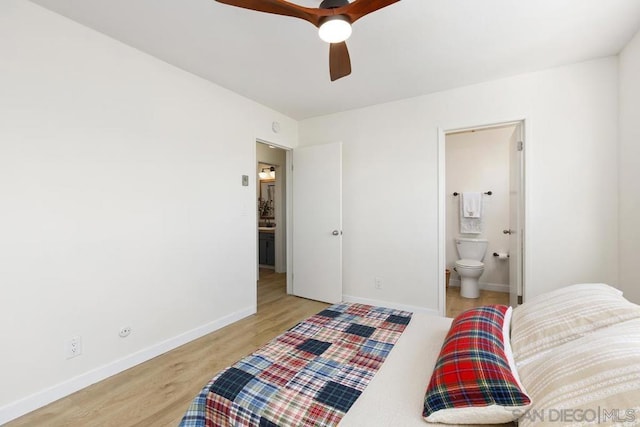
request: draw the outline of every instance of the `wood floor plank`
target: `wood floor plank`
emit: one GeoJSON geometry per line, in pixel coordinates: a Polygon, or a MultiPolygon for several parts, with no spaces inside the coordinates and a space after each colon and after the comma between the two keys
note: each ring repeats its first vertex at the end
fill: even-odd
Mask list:
{"type": "Polygon", "coordinates": [[[460,295],[460,287],[454,287],[452,286],[447,288],[446,293],[447,304],[446,309],[446,313],[447,317],[455,317],[466,310],[484,305],[498,304],[509,305],[509,293],[484,290],[480,290],[480,297],[476,299],[465,298],[460,295]]]}

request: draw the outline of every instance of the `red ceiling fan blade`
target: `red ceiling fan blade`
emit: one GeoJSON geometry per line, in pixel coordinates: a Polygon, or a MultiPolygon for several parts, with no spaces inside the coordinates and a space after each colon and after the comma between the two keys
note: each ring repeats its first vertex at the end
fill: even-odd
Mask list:
{"type": "Polygon", "coordinates": [[[334,43],[330,44],[330,72],[331,82],[351,74],[351,67],[350,56],[345,41],[340,43],[334,43]]]}
{"type": "Polygon", "coordinates": [[[348,16],[352,23],[366,15],[400,1],[401,0],[356,0],[353,2],[346,6],[334,10],[335,14],[342,14],[348,16]]]}
{"type": "Polygon", "coordinates": [[[327,16],[332,14],[331,12],[313,8],[309,8],[297,5],[284,0],[215,0],[221,3],[242,8],[263,12],[299,18],[307,21],[318,27],[319,22],[323,16],[327,16]]]}

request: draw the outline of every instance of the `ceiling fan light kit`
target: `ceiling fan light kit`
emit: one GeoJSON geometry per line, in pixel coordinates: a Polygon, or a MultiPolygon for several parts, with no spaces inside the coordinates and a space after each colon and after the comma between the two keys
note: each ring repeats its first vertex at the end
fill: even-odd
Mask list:
{"type": "Polygon", "coordinates": [[[322,40],[328,43],[338,43],[346,40],[352,35],[352,27],[347,17],[340,15],[336,15],[325,19],[324,19],[318,30],[319,36],[322,40]]]}
{"type": "Polygon", "coordinates": [[[309,22],[318,28],[320,38],[330,44],[329,59],[329,67],[331,82],[351,74],[350,56],[345,41],[350,37],[352,30],[351,25],[359,19],[369,14],[401,0],[355,0],[351,2],[347,0],[323,0],[318,8],[309,8],[284,0],[215,0],[221,3],[256,11],[298,18],[309,22]]]}

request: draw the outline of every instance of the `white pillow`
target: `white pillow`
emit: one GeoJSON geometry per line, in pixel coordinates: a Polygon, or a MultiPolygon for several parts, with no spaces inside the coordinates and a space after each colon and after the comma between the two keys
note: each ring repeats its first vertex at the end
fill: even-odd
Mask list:
{"type": "Polygon", "coordinates": [[[562,288],[537,296],[513,310],[511,326],[511,344],[517,367],[524,366],[555,347],[578,338],[595,330],[635,318],[640,318],[640,307],[624,299],[620,290],[604,284],[579,284],[562,288]]]}
{"type": "Polygon", "coordinates": [[[640,319],[633,319],[609,327],[600,329],[580,338],[554,348],[544,355],[518,370],[532,400],[532,404],[528,411],[522,411],[518,425],[524,427],[543,424],[547,425],[575,425],[596,424],[635,425],[640,422],[640,319]]]}

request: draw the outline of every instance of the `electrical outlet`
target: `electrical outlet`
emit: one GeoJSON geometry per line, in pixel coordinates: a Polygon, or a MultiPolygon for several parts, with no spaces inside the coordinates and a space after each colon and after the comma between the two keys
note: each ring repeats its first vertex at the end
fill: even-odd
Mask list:
{"type": "Polygon", "coordinates": [[[131,331],[131,327],[127,326],[120,328],[119,335],[120,337],[124,338],[130,335],[131,331]]]}
{"type": "Polygon", "coordinates": [[[377,289],[379,290],[383,288],[383,279],[380,277],[375,277],[374,282],[375,289],[377,289]]]}
{"type": "Polygon", "coordinates": [[[82,354],[82,340],[80,336],[75,336],[65,342],[65,350],[66,358],[69,359],[76,357],[82,354]]]}

